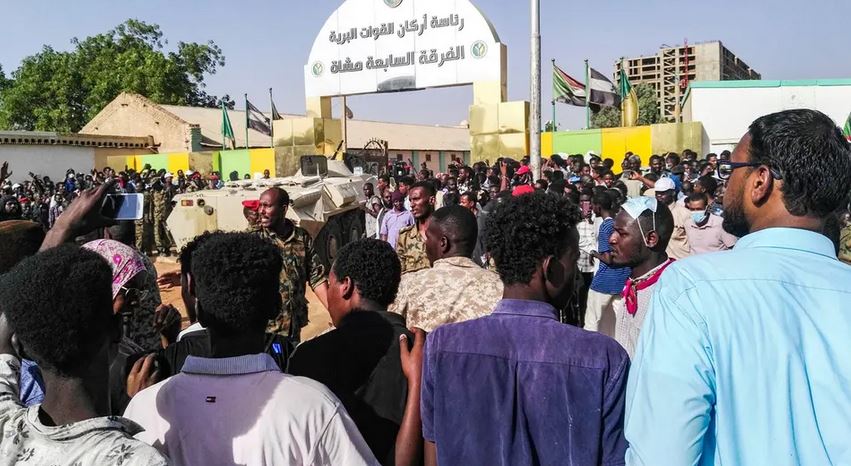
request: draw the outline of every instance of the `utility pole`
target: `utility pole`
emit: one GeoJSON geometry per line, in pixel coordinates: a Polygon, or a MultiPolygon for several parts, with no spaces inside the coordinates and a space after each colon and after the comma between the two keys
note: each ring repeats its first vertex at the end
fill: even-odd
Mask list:
{"type": "Polygon", "coordinates": [[[541,59],[540,24],[540,0],[531,0],[531,54],[530,115],[530,163],[534,180],[540,179],[541,175],[541,59]]]}

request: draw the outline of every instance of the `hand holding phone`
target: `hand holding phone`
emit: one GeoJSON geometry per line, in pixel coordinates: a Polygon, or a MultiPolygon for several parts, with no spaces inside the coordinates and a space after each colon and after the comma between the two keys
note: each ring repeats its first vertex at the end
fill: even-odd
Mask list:
{"type": "Polygon", "coordinates": [[[138,220],[142,218],[144,212],[143,195],[136,193],[131,194],[110,194],[105,197],[101,212],[104,217],[116,220],[138,220]]]}

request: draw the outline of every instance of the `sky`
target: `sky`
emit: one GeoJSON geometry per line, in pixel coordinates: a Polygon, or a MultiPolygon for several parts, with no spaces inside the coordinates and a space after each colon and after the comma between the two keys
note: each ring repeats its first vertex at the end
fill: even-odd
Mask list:
{"type": "MultiPolygon", "coordinates": [[[[681,44],[686,37],[690,43],[719,40],[766,79],[851,78],[851,0],[712,0],[601,0],[591,1],[541,0],[542,68],[542,121],[551,120],[551,58],[568,73],[583,80],[583,59],[590,59],[591,66],[610,76],[619,57],[655,54],[661,44],[681,44]]],[[[268,111],[268,87],[274,88],[276,107],[283,113],[304,114],[303,68],[316,35],[342,0],[244,0],[240,2],[216,0],[81,0],[57,2],[4,0],[4,19],[0,34],[0,64],[7,75],[19,66],[21,59],[49,45],[59,50],[71,50],[71,37],[84,38],[110,29],[131,17],[160,25],[170,49],[180,42],[216,42],[226,57],[226,66],[207,78],[207,92],[216,95],[230,94],[242,108],[241,97],[245,92],[256,106],[268,111]]],[[[349,97],[348,105],[357,119],[427,124],[456,125],[467,118],[473,87],[464,86],[403,93],[349,97]]],[[[509,52],[508,100],[529,100],[530,38],[529,2],[522,0],[472,0],[492,23],[509,52]]],[[[578,129],[584,125],[584,108],[558,104],[556,117],[561,129],[578,129]]],[[[334,101],[335,116],[339,116],[339,98],[334,101]]]]}

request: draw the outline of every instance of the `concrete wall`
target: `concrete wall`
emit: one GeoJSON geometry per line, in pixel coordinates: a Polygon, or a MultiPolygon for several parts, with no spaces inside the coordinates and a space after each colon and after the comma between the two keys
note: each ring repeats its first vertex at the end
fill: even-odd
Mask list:
{"type": "Polygon", "coordinates": [[[716,152],[726,149],[731,150],[746,132],[750,124],[760,116],[788,109],[806,108],[819,110],[831,117],[838,126],[842,126],[851,111],[851,85],[818,85],[796,86],[779,85],[771,87],[723,88],[691,88],[683,118],[702,123],[709,138],[711,151],[716,152]]]}
{"type": "Polygon", "coordinates": [[[0,146],[0,161],[8,161],[10,169],[13,173],[11,177],[11,182],[20,182],[29,178],[28,173],[32,172],[41,176],[47,175],[55,181],[64,179],[66,171],[71,168],[77,171],[88,172],[95,167],[95,147],[41,145],[23,145],[5,144],[0,146]]]}

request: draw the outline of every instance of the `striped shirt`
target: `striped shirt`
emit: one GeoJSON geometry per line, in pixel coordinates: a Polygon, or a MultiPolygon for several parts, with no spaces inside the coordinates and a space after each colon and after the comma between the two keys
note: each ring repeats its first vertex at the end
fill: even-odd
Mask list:
{"type": "MultiPolygon", "coordinates": [[[[620,295],[631,272],[630,267],[613,268],[600,261],[598,270],[594,277],[590,288],[594,291],[605,294],[616,295],[620,295]]],[[[601,254],[610,252],[609,240],[614,228],[614,220],[610,217],[603,220],[598,236],[598,252],[601,254]]]]}

